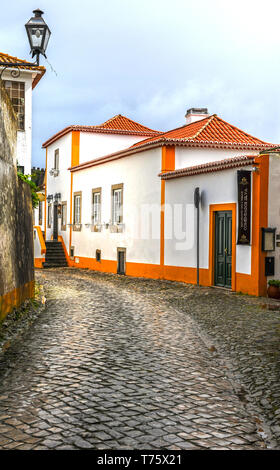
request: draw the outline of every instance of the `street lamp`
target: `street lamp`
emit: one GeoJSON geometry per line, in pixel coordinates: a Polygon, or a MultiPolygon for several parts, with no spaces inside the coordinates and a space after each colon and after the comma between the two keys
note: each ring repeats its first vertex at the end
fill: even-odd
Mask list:
{"type": "Polygon", "coordinates": [[[29,41],[30,44],[32,57],[36,57],[36,62],[32,63],[26,62],[0,62],[0,67],[4,67],[0,74],[0,78],[6,68],[20,67],[24,66],[33,67],[39,67],[39,57],[41,53],[46,58],[46,50],[51,33],[49,28],[42,17],[43,11],[38,9],[33,11],[35,16],[28,21],[25,26],[29,41]]]}
{"type": "Polygon", "coordinates": [[[37,56],[37,65],[39,65],[39,55],[41,54],[46,58],[46,50],[51,33],[49,28],[42,17],[42,15],[44,12],[39,9],[33,10],[34,16],[28,21],[25,26],[30,44],[32,57],[37,56]]]}

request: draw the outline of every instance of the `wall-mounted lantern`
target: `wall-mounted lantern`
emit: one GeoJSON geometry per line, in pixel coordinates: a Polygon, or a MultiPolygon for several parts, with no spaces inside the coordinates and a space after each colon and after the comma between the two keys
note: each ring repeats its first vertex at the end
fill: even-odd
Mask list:
{"type": "Polygon", "coordinates": [[[276,228],[262,228],[262,251],[274,251],[275,249],[275,240],[276,228]]]}
{"type": "Polygon", "coordinates": [[[51,202],[53,199],[53,195],[48,195],[46,199],[47,199],[48,203],[52,203],[51,202]]]}

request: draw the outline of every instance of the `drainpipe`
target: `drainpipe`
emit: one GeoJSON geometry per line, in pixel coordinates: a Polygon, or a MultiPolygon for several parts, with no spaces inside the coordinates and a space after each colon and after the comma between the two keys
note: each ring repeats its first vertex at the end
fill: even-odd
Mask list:
{"type": "Polygon", "coordinates": [[[196,187],[194,193],[194,204],[197,210],[197,238],[196,236],[197,242],[197,284],[199,287],[199,243],[199,209],[201,197],[200,195],[200,191],[199,187],[196,187]]]}

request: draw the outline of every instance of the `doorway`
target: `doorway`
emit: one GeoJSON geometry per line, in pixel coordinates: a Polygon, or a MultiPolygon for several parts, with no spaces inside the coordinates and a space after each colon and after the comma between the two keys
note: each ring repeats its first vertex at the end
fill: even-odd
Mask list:
{"type": "Polygon", "coordinates": [[[214,251],[215,257],[215,274],[214,279],[216,287],[217,286],[228,288],[232,288],[232,211],[216,211],[215,214],[215,247],[214,251]]]}

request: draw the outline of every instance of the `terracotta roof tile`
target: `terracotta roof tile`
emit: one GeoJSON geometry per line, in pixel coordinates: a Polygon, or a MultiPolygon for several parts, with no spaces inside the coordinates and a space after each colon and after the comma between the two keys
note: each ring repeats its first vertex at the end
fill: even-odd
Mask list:
{"type": "MultiPolygon", "coordinates": [[[[41,66],[37,66],[33,67],[28,66],[28,61],[12,56],[9,55],[5,53],[0,52],[0,62],[17,63],[23,64],[18,67],[20,69],[36,71],[37,71],[42,73],[37,73],[36,76],[33,80],[32,88],[34,88],[45,73],[46,71],[45,67],[41,66]]],[[[0,67],[1,69],[1,65],[0,63],[0,67]]]]}
{"type": "Polygon", "coordinates": [[[181,127],[144,140],[133,145],[133,147],[137,147],[156,144],[157,142],[161,145],[168,144],[173,144],[186,145],[193,144],[205,146],[219,146],[236,148],[262,148],[271,146],[272,144],[263,141],[241,130],[235,126],[225,121],[214,114],[214,115],[208,117],[190,124],[185,125],[181,127]]]}
{"type": "Polygon", "coordinates": [[[42,147],[45,148],[58,139],[69,132],[73,131],[77,131],[99,133],[108,133],[130,135],[137,135],[145,137],[150,136],[160,135],[161,133],[159,131],[153,130],[134,121],[126,117],[119,114],[99,125],[91,126],[75,125],[69,126],[60,131],[45,142],[43,143],[42,147]]]}
{"type": "Polygon", "coordinates": [[[210,162],[203,164],[198,165],[175,170],[159,174],[162,180],[167,180],[177,178],[185,176],[190,176],[224,170],[238,167],[247,166],[254,163],[255,156],[246,156],[242,155],[237,157],[230,158],[218,161],[210,162]]]}

